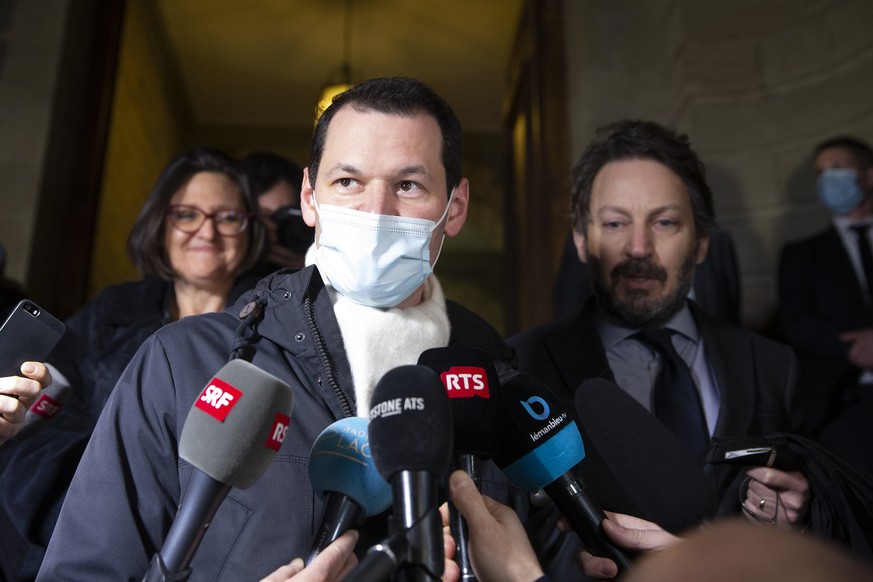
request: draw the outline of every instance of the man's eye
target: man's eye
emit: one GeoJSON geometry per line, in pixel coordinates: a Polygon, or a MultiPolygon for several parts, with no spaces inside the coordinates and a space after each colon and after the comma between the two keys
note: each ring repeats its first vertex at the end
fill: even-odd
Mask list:
{"type": "Polygon", "coordinates": [[[347,188],[351,186],[353,184],[354,180],[351,178],[340,178],[337,182],[341,187],[347,188]]]}
{"type": "Polygon", "coordinates": [[[410,181],[404,181],[400,183],[399,187],[401,191],[408,192],[412,191],[417,188],[417,183],[410,181]]]}

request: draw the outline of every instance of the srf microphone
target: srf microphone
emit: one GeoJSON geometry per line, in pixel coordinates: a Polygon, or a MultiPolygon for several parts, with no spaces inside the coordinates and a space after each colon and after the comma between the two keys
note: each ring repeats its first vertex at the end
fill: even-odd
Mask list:
{"type": "Polygon", "coordinates": [[[525,374],[518,374],[502,387],[501,401],[505,410],[501,449],[494,459],[506,475],[519,486],[532,493],[542,488],[569,522],[588,550],[593,554],[609,558],[616,562],[620,572],[632,567],[628,556],[609,539],[602,529],[602,522],[606,517],[600,505],[590,496],[577,466],[586,456],[580,433],[574,421],[561,407],[559,399],[540,382],[525,374]]]}
{"type": "Polygon", "coordinates": [[[585,468],[589,490],[599,501],[616,511],[641,517],[654,522],[668,531],[678,533],[713,516],[717,508],[716,487],[689,451],[658,419],[616,384],[604,379],[589,379],[575,391],[575,409],[580,429],[587,445],[585,468]]]}
{"type": "Polygon", "coordinates": [[[321,551],[350,528],[359,517],[364,518],[378,514],[388,509],[392,500],[391,487],[378,472],[372,459],[368,434],[368,419],[352,417],[338,420],[327,427],[316,439],[310,452],[309,473],[313,489],[325,502],[322,518],[306,564],[310,563],[321,551]]]}
{"type": "Polygon", "coordinates": [[[439,514],[438,484],[447,476],[452,452],[452,416],[445,391],[436,373],[425,366],[409,365],[392,369],[382,377],[375,387],[371,400],[369,435],[373,459],[379,472],[392,485],[395,535],[370,549],[348,578],[361,582],[386,580],[400,567],[401,580],[424,581],[440,580],[444,566],[444,557],[441,519],[439,514]]]}
{"type": "Polygon", "coordinates": [[[59,415],[72,393],[71,387],[66,382],[55,381],[41,391],[39,396],[26,413],[23,425],[16,438],[21,440],[45,427],[59,415]]]}
{"type": "Polygon", "coordinates": [[[207,384],[198,397],[187,416],[179,442],[179,456],[193,467],[187,490],[161,549],[154,557],[144,578],[144,582],[187,580],[191,571],[188,567],[212,518],[231,487],[245,489],[254,484],[268,467],[285,438],[293,406],[293,391],[287,384],[246,361],[235,359],[226,364],[207,384]]]}
{"type": "MultiPolygon", "coordinates": [[[[481,489],[480,468],[481,461],[493,457],[497,450],[499,380],[491,358],[484,350],[472,347],[451,346],[425,350],[417,362],[434,370],[438,375],[449,399],[454,425],[454,467],[465,471],[470,475],[477,488],[481,489]]],[[[456,544],[455,560],[459,566],[462,580],[471,582],[476,580],[468,551],[468,533],[467,524],[453,503],[449,500],[449,520],[451,532],[456,544]]]]}

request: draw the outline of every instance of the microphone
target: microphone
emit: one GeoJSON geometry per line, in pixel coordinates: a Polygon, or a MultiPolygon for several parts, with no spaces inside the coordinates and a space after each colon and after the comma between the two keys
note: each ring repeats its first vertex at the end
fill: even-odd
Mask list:
{"type": "Polygon", "coordinates": [[[395,535],[370,549],[351,573],[349,579],[359,581],[387,580],[396,569],[402,568],[400,578],[411,582],[440,580],[444,566],[442,524],[438,509],[438,484],[447,477],[452,451],[452,416],[445,391],[436,373],[425,366],[407,365],[392,369],[382,377],[375,387],[371,400],[369,435],[373,459],[379,472],[392,485],[395,535]]]}
{"type": "Polygon", "coordinates": [[[45,427],[58,416],[73,392],[69,384],[55,380],[52,384],[42,390],[38,398],[31,406],[26,413],[23,425],[16,438],[21,440],[45,427]]]}
{"type": "Polygon", "coordinates": [[[613,382],[603,379],[586,380],[576,391],[574,399],[576,415],[588,449],[585,461],[587,484],[593,495],[605,505],[617,511],[641,517],[658,524],[667,531],[678,533],[714,515],[718,505],[716,488],[699,463],[672,433],[651,413],[613,382]]]}
{"type": "MultiPolygon", "coordinates": [[[[454,467],[469,473],[477,488],[481,488],[480,464],[482,460],[489,459],[497,453],[498,411],[497,395],[493,391],[499,387],[499,380],[491,358],[484,350],[478,348],[449,346],[429,349],[421,354],[417,363],[429,367],[438,374],[448,397],[454,422],[454,467]]],[[[468,550],[468,525],[450,499],[448,503],[450,529],[456,544],[455,562],[459,565],[462,580],[472,582],[477,579],[472,567],[468,550]]]]}
{"type": "Polygon", "coordinates": [[[226,364],[207,384],[188,413],[179,442],[179,456],[193,466],[187,490],[161,549],[154,557],[144,578],[144,582],[187,580],[191,572],[189,565],[212,519],[231,487],[245,489],[252,485],[267,469],[286,436],[293,407],[293,391],[287,384],[246,361],[236,358],[226,364]]]}
{"type": "Polygon", "coordinates": [[[537,380],[525,374],[518,374],[502,387],[501,399],[504,405],[506,427],[500,432],[505,438],[495,460],[506,475],[519,486],[531,493],[542,488],[572,526],[574,530],[591,553],[611,559],[617,564],[620,573],[629,569],[632,564],[627,555],[609,539],[602,529],[602,522],[606,517],[601,507],[590,495],[577,465],[585,458],[585,451],[579,430],[556,396],[537,380]]]}
{"type": "Polygon", "coordinates": [[[359,517],[365,518],[383,512],[391,505],[392,497],[391,488],[378,472],[372,460],[368,436],[368,420],[360,417],[352,417],[339,420],[328,426],[316,439],[310,452],[309,473],[313,489],[325,502],[325,508],[309,556],[306,561],[307,565],[326,547],[349,529],[359,517]]]}

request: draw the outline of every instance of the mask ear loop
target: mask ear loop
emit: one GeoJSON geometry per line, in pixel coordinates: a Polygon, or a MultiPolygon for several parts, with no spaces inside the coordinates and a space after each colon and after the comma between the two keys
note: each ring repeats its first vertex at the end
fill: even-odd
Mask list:
{"type": "MultiPolygon", "coordinates": [[[[449,197],[447,206],[443,214],[440,219],[436,222],[433,228],[432,232],[445,220],[447,220],[448,215],[454,195],[456,191],[456,188],[453,188],[451,192],[449,197]]],[[[440,256],[446,238],[445,231],[443,231],[438,251],[436,257],[431,266],[431,270],[435,267],[440,256]]]]}

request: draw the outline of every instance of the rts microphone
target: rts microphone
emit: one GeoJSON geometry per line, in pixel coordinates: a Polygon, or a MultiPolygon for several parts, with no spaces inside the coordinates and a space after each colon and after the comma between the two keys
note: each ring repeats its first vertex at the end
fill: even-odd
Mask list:
{"type": "Polygon", "coordinates": [[[445,390],[435,372],[425,366],[409,365],[395,368],[384,375],[376,385],[371,400],[369,435],[373,459],[379,472],[392,485],[395,535],[370,549],[348,578],[357,581],[386,580],[400,567],[400,579],[410,581],[426,581],[439,580],[444,568],[442,525],[439,513],[438,484],[447,477],[452,451],[452,416],[445,390]]]}
{"type": "Polygon", "coordinates": [[[364,518],[381,513],[391,505],[392,497],[391,488],[378,472],[371,456],[368,434],[368,420],[360,417],[352,417],[339,420],[328,426],[316,439],[310,452],[309,473],[313,489],[325,502],[321,523],[318,529],[308,558],[307,565],[326,547],[350,528],[358,517],[364,518]]]}
{"type": "Polygon", "coordinates": [[[616,511],[641,517],[656,523],[668,531],[677,533],[714,515],[718,504],[715,486],[696,459],[659,420],[616,384],[604,379],[592,379],[584,382],[575,392],[575,412],[587,446],[585,465],[588,486],[593,495],[605,505],[616,511]]]}
{"type": "Polygon", "coordinates": [[[293,406],[293,391],[287,384],[246,361],[236,359],[229,362],[209,381],[196,400],[186,419],[179,442],[179,456],[193,466],[187,490],[161,549],[154,557],[144,578],[144,582],[187,580],[191,571],[188,567],[208,526],[231,487],[244,489],[254,484],[270,464],[285,438],[293,406]]]}
{"type": "MultiPolygon", "coordinates": [[[[449,399],[454,425],[454,467],[468,472],[478,489],[481,489],[480,468],[481,460],[489,459],[496,454],[498,446],[497,434],[499,413],[496,390],[499,386],[499,380],[491,358],[483,349],[470,347],[451,346],[425,350],[417,362],[432,369],[438,374],[449,399]]],[[[449,500],[449,519],[451,532],[456,544],[455,560],[459,566],[462,580],[471,582],[476,580],[468,551],[468,533],[467,524],[454,504],[449,500]]]]}
{"type": "Polygon", "coordinates": [[[600,505],[590,496],[577,466],[586,456],[580,433],[574,421],[561,406],[558,397],[531,376],[521,373],[502,386],[501,400],[504,406],[504,428],[501,432],[504,439],[495,460],[506,475],[519,486],[531,493],[542,488],[572,526],[574,530],[591,553],[612,559],[622,573],[631,567],[631,562],[623,550],[616,546],[602,530],[602,522],[606,517],[600,505]]]}

